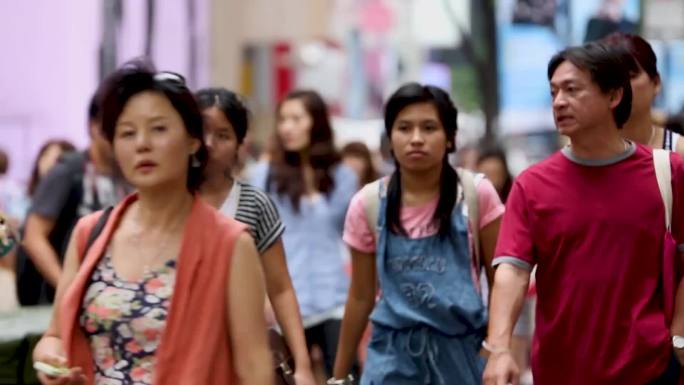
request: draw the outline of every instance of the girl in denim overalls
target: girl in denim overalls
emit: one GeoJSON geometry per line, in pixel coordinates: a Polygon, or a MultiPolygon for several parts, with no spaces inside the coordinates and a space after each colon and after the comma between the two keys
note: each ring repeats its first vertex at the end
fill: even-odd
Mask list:
{"type": "Polygon", "coordinates": [[[469,221],[461,182],[456,171],[448,164],[448,154],[454,150],[457,111],[447,93],[435,87],[411,83],[401,87],[388,101],[385,110],[385,126],[397,167],[393,174],[373,187],[378,195],[378,201],[371,203],[368,197],[368,186],[354,197],[347,215],[344,239],[352,249],[352,282],[345,313],[333,378],[329,380],[328,384],[346,384],[354,382],[346,377],[353,360],[356,347],[370,315],[372,323],[372,335],[361,381],[361,385],[446,384],[481,384],[484,363],[479,353],[486,326],[486,311],[479,288],[480,267],[471,256],[470,232],[479,230],[479,249],[483,258],[482,264],[489,267],[503,208],[491,183],[482,179],[475,189],[481,212],[476,221],[469,221]],[[371,228],[368,221],[375,222],[373,210],[377,210],[376,230],[371,228]],[[479,223],[479,229],[469,229],[469,223],[479,223]]]}

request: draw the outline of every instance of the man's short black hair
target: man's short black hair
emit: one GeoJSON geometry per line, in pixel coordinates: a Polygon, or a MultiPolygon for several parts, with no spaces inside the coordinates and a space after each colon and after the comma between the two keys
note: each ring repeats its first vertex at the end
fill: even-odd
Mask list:
{"type": "Polygon", "coordinates": [[[608,93],[622,88],[623,93],[621,101],[613,111],[614,119],[618,128],[622,128],[630,116],[632,103],[632,92],[630,80],[630,61],[634,60],[630,53],[620,46],[611,46],[601,42],[590,42],[581,46],[569,47],[555,54],[549,62],[547,75],[550,81],[559,66],[566,61],[589,73],[593,82],[600,88],[603,93],[608,93]]]}

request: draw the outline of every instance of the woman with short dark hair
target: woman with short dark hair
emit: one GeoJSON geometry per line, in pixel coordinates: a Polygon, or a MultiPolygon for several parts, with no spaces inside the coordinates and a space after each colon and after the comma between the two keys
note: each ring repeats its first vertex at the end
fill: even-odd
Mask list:
{"type": "Polygon", "coordinates": [[[50,326],[34,351],[34,361],[60,368],[61,374],[38,374],[43,384],[110,384],[114,382],[146,384],[266,384],[273,380],[263,310],[264,289],[257,251],[244,225],[223,216],[195,195],[201,184],[207,157],[200,112],[194,97],[179,74],[155,71],[139,63],[125,65],[108,79],[103,96],[102,126],[123,175],[136,190],[104,217],[102,211],[80,219],[71,238],[57,292],[55,312],[50,326]]]}

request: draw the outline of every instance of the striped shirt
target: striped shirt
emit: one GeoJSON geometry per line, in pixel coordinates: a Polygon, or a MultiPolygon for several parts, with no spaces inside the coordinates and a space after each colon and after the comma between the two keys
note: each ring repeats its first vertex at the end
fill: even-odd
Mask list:
{"type": "Polygon", "coordinates": [[[673,152],[677,150],[678,142],[681,136],[680,134],[670,130],[665,129],[663,139],[663,149],[673,152]]]}
{"type": "Polygon", "coordinates": [[[285,228],[278,211],[272,200],[263,192],[251,185],[236,181],[228,197],[220,209],[221,213],[247,225],[251,234],[254,239],[258,251],[261,255],[272,246],[282,235],[285,228]]]}

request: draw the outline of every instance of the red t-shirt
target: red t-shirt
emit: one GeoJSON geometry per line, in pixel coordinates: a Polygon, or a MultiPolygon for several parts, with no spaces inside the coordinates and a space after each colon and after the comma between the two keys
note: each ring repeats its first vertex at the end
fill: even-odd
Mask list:
{"type": "MultiPolygon", "coordinates": [[[[664,372],[672,354],[669,329],[665,321],[659,284],[662,271],[662,252],[665,227],[664,208],[657,184],[651,149],[640,145],[633,145],[624,154],[609,161],[585,161],[575,158],[567,148],[523,172],[515,182],[507,202],[493,264],[510,263],[527,269],[536,264],[537,295],[536,328],[532,354],[532,367],[535,385],[643,384],[655,379],[664,372]]],[[[680,215],[684,201],[684,163],[678,155],[671,156],[673,176],[673,232],[682,252],[684,237],[684,217],[680,215]]]]}

